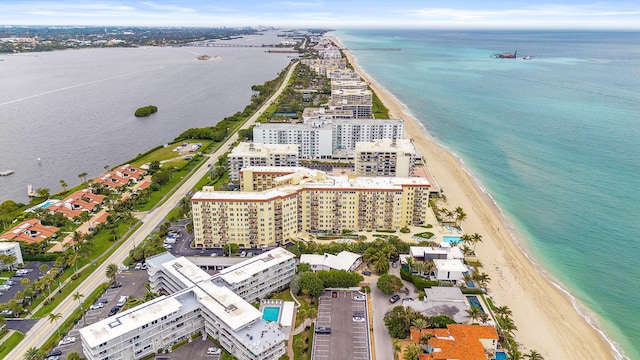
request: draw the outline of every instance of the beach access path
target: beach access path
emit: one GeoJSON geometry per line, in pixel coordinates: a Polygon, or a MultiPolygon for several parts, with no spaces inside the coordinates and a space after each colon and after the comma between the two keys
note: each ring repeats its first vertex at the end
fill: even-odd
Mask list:
{"type": "MultiPolygon", "coordinates": [[[[90,276],[75,289],[78,293],[88,295],[101,284],[109,281],[106,275],[106,268],[110,263],[121,264],[135,244],[140,244],[145,238],[150,233],[161,223],[168,214],[178,203],[197,183],[209,170],[208,166],[216,163],[219,156],[223,155],[239,139],[236,131],[227,140],[209,159],[189,177],[185,179],[181,186],[163,203],[150,211],[141,218],[142,224],[110,257],[94,270],[90,276]]],[[[46,317],[42,318],[26,333],[24,339],[5,357],[9,359],[22,359],[30,347],[41,348],[47,339],[57,332],[57,325],[67,319],[78,306],[77,302],[70,296],[62,301],[51,313],[60,313],[62,317],[58,322],[52,323],[46,317]]],[[[271,98],[264,103],[260,108],[240,129],[245,129],[252,125],[259,117],[281,93],[284,89],[297,65],[297,63],[291,66],[281,86],[271,98]]]]}
{"type": "MultiPolygon", "coordinates": [[[[401,102],[378,84],[360,68],[352,54],[346,49],[345,54],[353,67],[369,85],[389,110],[391,118],[401,118],[405,120],[405,135],[413,140],[439,185],[446,189],[447,202],[450,206],[463,208],[468,216],[464,224],[465,233],[477,233],[483,235],[483,242],[477,245],[477,253],[485,271],[492,280],[489,286],[489,294],[497,306],[507,306],[512,310],[514,322],[518,328],[514,336],[525,350],[535,349],[547,359],[615,359],[613,350],[605,338],[578,313],[566,292],[553,285],[522,250],[523,244],[516,238],[515,229],[509,224],[488,194],[484,193],[455,156],[449,151],[432,140],[422,125],[405,111],[401,102]]],[[[345,48],[336,38],[332,38],[339,48],[345,48]]]]}

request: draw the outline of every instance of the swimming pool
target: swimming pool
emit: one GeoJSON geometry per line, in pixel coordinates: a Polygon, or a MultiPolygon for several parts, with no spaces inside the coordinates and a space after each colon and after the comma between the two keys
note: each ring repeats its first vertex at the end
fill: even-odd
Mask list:
{"type": "Polygon", "coordinates": [[[264,307],[263,310],[263,320],[268,321],[278,322],[279,320],[280,311],[280,307],[264,307]]]}
{"type": "Polygon", "coordinates": [[[496,356],[495,360],[506,360],[507,358],[507,356],[505,352],[496,352],[496,356]]]}
{"type": "Polygon", "coordinates": [[[443,236],[444,241],[451,244],[456,244],[462,241],[460,237],[456,236],[443,236]]]}
{"type": "Polygon", "coordinates": [[[466,296],[467,299],[471,307],[475,306],[478,307],[481,312],[481,313],[485,313],[485,312],[477,296],[466,296]]]}

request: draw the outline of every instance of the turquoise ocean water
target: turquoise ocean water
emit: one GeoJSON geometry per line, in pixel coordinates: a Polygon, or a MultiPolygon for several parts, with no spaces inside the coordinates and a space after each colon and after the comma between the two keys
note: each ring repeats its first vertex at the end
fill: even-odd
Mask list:
{"type": "Polygon", "coordinates": [[[610,32],[477,31],[381,30],[376,31],[351,30],[332,33],[354,52],[361,67],[381,85],[394,94],[425,127],[432,137],[456,153],[492,196],[515,228],[535,260],[572,295],[588,308],[604,331],[630,359],[640,359],[640,209],[640,33],[610,32]],[[519,56],[532,55],[532,60],[494,59],[492,53],[516,51],[519,56]],[[381,47],[402,48],[399,52],[356,50],[381,47]]]}

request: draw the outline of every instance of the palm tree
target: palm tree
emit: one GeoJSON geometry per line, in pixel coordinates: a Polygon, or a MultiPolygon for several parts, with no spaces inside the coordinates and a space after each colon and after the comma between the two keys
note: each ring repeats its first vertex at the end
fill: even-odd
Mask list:
{"type": "Polygon", "coordinates": [[[412,344],[407,346],[406,345],[403,357],[404,360],[418,360],[420,355],[422,352],[422,348],[415,343],[412,344]]]}
{"type": "Polygon", "coordinates": [[[412,325],[420,331],[427,328],[429,324],[428,323],[425,319],[421,318],[417,318],[412,321],[412,325]]]}
{"type": "Polygon", "coordinates": [[[78,174],[78,178],[82,180],[83,183],[86,182],[86,176],[89,175],[85,172],[83,172],[78,174]]]}
{"type": "Polygon", "coordinates": [[[512,337],[514,331],[517,331],[517,327],[513,321],[510,317],[502,318],[502,322],[501,327],[504,332],[508,337],[512,337]]]}
{"type": "Polygon", "coordinates": [[[50,313],[48,316],[48,321],[49,319],[50,323],[56,323],[57,330],[58,332],[58,336],[61,336],[60,329],[58,325],[58,320],[62,318],[62,317],[61,313],[50,313]]]}
{"type": "Polygon", "coordinates": [[[45,273],[49,268],[49,265],[45,263],[44,263],[39,266],[39,270],[41,273],[45,273]]]}
{"type": "Polygon", "coordinates": [[[490,279],[489,275],[483,272],[484,273],[474,273],[473,275],[473,279],[478,282],[480,286],[484,288],[491,279],[490,279]]]}
{"type": "Polygon", "coordinates": [[[383,274],[388,272],[390,267],[389,263],[385,256],[383,255],[374,260],[373,266],[379,274],[383,274]]]}
{"type": "Polygon", "coordinates": [[[24,358],[24,360],[42,360],[44,356],[43,355],[38,348],[34,347],[30,347],[26,352],[24,358]]]}
{"type": "Polygon", "coordinates": [[[427,277],[430,277],[432,272],[436,270],[435,264],[433,260],[429,260],[423,262],[420,267],[420,270],[423,274],[424,276],[426,273],[427,277]]]}
{"type": "Polygon", "coordinates": [[[116,275],[118,271],[118,268],[116,264],[112,263],[111,263],[107,265],[106,272],[106,276],[111,279],[112,283],[116,283],[116,275]]]}
{"type": "Polygon", "coordinates": [[[530,360],[544,360],[544,357],[539,353],[535,350],[530,350],[530,352],[529,353],[524,355],[524,357],[530,360]]]}
{"type": "Polygon", "coordinates": [[[508,350],[508,358],[511,360],[523,360],[524,358],[523,354],[520,351],[515,345],[508,350]]]}
{"type": "Polygon", "coordinates": [[[64,181],[66,180],[61,179],[60,181],[59,179],[59,182],[64,191],[68,190],[67,189],[68,184],[64,181]]]}
{"type": "Polygon", "coordinates": [[[405,258],[405,260],[406,264],[410,272],[413,272],[413,268],[415,265],[415,259],[411,256],[409,256],[405,258]]]}
{"type": "Polygon", "coordinates": [[[480,322],[484,325],[486,325],[490,319],[489,315],[485,313],[481,313],[479,316],[479,318],[480,322]]]}
{"type": "Polygon", "coordinates": [[[25,278],[22,279],[20,283],[21,283],[22,286],[26,287],[30,284],[31,280],[30,279],[25,277],[25,278]]]}
{"type": "Polygon", "coordinates": [[[84,296],[83,294],[82,294],[78,291],[77,291],[72,295],[74,300],[78,301],[83,317],[83,324],[86,326],[85,312],[84,311],[81,300],[84,296]]]}
{"type": "Polygon", "coordinates": [[[474,305],[470,308],[464,311],[466,312],[469,319],[470,319],[472,323],[476,320],[478,320],[482,313],[482,312],[479,307],[474,305]]]}
{"type": "Polygon", "coordinates": [[[80,255],[75,251],[71,249],[68,250],[67,251],[67,255],[65,258],[65,265],[70,266],[74,266],[75,268],[75,272],[78,272],[77,265],[80,255]]]}
{"type": "Polygon", "coordinates": [[[461,225],[461,222],[465,220],[467,216],[467,215],[461,207],[457,207],[454,211],[455,213],[455,217],[456,225],[459,226],[461,225]]]}
{"type": "Polygon", "coordinates": [[[429,340],[434,337],[435,337],[433,334],[429,333],[423,333],[425,334],[421,334],[420,341],[421,344],[428,344],[429,340]]]}
{"type": "Polygon", "coordinates": [[[85,237],[83,233],[76,231],[73,232],[72,240],[73,240],[75,244],[79,244],[84,238],[85,237]]]}
{"type": "Polygon", "coordinates": [[[498,316],[502,318],[509,317],[512,315],[512,311],[506,306],[499,306],[501,307],[497,307],[494,309],[494,313],[498,315],[498,316]]]}
{"type": "Polygon", "coordinates": [[[482,239],[482,235],[481,235],[477,233],[473,233],[475,234],[471,235],[473,243],[473,247],[474,253],[476,248],[477,243],[479,243],[483,241],[482,239]]]}

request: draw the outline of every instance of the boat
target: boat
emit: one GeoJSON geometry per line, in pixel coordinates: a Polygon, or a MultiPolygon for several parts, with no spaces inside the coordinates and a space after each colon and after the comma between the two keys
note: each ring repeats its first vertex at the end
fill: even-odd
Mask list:
{"type": "Polygon", "coordinates": [[[0,172],[0,176],[8,176],[14,173],[14,170],[12,169],[7,169],[9,170],[1,171],[0,172]]]}
{"type": "Polygon", "coordinates": [[[516,59],[517,57],[517,50],[513,53],[497,53],[493,55],[495,58],[508,59],[516,59]]]}
{"type": "Polygon", "coordinates": [[[525,60],[529,60],[533,59],[533,56],[529,55],[524,56],[522,59],[525,60]]]}

